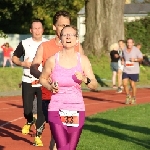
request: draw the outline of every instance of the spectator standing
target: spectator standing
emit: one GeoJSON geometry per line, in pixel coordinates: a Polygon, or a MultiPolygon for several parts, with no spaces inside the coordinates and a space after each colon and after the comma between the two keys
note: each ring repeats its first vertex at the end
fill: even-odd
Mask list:
{"type": "Polygon", "coordinates": [[[116,79],[118,72],[118,61],[120,57],[118,53],[119,47],[118,43],[115,43],[111,45],[110,48],[110,52],[111,64],[110,64],[112,72],[112,80],[113,88],[117,88],[116,83],[116,79]]]}
{"type": "Polygon", "coordinates": [[[120,40],[118,41],[119,47],[119,51],[118,52],[120,57],[118,61],[118,86],[117,93],[122,93],[122,87],[123,89],[122,82],[122,74],[124,66],[121,64],[122,52],[126,47],[125,42],[124,40],[120,40]]]}
{"type": "Polygon", "coordinates": [[[6,65],[7,61],[8,60],[12,68],[13,68],[13,65],[11,57],[11,53],[13,50],[12,46],[11,48],[9,44],[10,43],[4,43],[1,47],[3,51],[3,69],[6,65]]]}

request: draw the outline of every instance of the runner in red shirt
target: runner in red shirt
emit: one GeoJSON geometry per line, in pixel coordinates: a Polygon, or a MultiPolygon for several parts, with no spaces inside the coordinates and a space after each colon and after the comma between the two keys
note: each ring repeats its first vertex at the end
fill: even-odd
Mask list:
{"type": "Polygon", "coordinates": [[[7,59],[9,61],[12,68],[13,68],[13,65],[11,57],[11,53],[13,50],[9,45],[9,43],[6,43],[1,46],[1,47],[3,51],[3,55],[4,59],[3,62],[3,67],[7,66],[6,65],[7,59]]]}

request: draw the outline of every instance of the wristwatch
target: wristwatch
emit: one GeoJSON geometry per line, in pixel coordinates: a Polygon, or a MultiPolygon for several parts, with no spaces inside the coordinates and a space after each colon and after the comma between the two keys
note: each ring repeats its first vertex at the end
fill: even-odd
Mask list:
{"type": "Polygon", "coordinates": [[[87,82],[84,84],[88,85],[91,81],[87,76],[87,82]]]}

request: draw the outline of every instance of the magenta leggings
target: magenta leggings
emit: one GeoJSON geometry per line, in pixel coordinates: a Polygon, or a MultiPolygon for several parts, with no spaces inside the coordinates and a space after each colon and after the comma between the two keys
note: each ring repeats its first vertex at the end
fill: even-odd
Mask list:
{"type": "Polygon", "coordinates": [[[80,136],[82,132],[83,127],[85,119],[85,113],[84,111],[80,111],[79,114],[79,126],[77,127],[68,127],[62,124],[61,120],[60,119],[59,112],[57,111],[49,111],[48,116],[48,118],[50,126],[51,132],[56,143],[57,150],[76,150],[77,145],[79,141],[80,136]]]}

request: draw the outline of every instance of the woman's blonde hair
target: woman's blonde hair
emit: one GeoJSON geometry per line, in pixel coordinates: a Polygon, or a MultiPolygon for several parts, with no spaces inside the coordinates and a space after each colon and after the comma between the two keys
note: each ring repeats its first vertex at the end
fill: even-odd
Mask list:
{"type": "Polygon", "coordinates": [[[115,50],[117,50],[114,48],[118,47],[119,49],[119,47],[118,43],[113,43],[110,47],[110,51],[115,50]]]}

